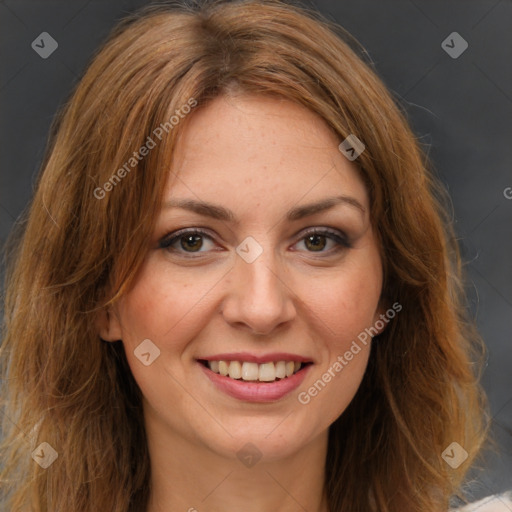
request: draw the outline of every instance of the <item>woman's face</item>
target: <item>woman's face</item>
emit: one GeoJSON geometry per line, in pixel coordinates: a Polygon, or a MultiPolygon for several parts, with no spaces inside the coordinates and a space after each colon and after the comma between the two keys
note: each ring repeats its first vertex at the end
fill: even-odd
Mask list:
{"type": "Polygon", "coordinates": [[[253,443],[268,459],[285,457],[325,435],[330,424],[341,415],[353,398],[365,372],[370,346],[369,337],[360,335],[379,320],[382,271],[378,247],[370,223],[368,194],[353,164],[337,149],[340,141],[317,115],[287,100],[263,97],[218,97],[205,108],[194,111],[176,149],[174,170],[169,179],[150,249],[134,285],[111,312],[103,337],[111,340],[122,339],[131,370],[143,394],[146,425],[150,436],[174,439],[231,458],[247,443],[253,443]]]}

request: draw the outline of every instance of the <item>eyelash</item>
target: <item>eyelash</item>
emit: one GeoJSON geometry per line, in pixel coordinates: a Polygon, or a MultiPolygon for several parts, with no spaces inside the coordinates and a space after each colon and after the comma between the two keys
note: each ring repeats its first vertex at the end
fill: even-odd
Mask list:
{"type": "MultiPolygon", "coordinates": [[[[336,248],[326,251],[318,251],[319,254],[326,254],[331,255],[344,249],[348,249],[353,246],[347,236],[343,232],[326,228],[312,228],[302,234],[297,243],[304,240],[309,236],[314,235],[324,236],[338,244],[336,248]]],[[[190,252],[175,250],[170,247],[181,238],[187,235],[201,235],[211,240],[215,240],[208,232],[200,228],[187,228],[173,233],[168,234],[160,240],[159,247],[169,251],[189,255],[183,257],[193,259],[201,256],[194,256],[195,254],[200,255],[205,252],[190,252]]],[[[315,254],[315,251],[305,251],[310,253],[315,254]]]]}

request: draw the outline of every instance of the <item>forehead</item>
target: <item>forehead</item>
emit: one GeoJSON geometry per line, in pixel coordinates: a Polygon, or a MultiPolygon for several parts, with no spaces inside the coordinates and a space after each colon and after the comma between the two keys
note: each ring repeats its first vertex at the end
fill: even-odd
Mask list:
{"type": "Polygon", "coordinates": [[[262,96],[221,96],[192,114],[177,143],[173,160],[173,173],[180,179],[170,179],[167,184],[165,197],[190,197],[195,195],[203,199],[217,199],[230,197],[230,200],[256,198],[261,202],[285,200],[313,199],[335,193],[355,195],[361,203],[367,206],[367,193],[356,166],[342,155],[338,149],[339,139],[322,118],[304,107],[285,99],[262,96]]]}

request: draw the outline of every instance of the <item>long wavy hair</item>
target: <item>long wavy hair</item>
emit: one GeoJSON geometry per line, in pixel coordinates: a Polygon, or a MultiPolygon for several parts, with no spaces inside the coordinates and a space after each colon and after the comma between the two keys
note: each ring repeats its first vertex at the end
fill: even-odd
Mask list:
{"type": "Polygon", "coordinates": [[[462,278],[461,260],[450,222],[449,204],[422,146],[412,132],[401,106],[386,88],[359,46],[344,30],[306,8],[275,1],[250,0],[183,6],[172,4],[145,7],[121,21],[92,60],[72,96],[56,117],[32,202],[17,222],[7,249],[6,293],[2,348],[2,403],[1,488],[2,510],[50,512],[139,512],[147,508],[151,477],[139,389],[129,369],[121,342],[107,343],[100,339],[95,322],[99,311],[111,305],[128,290],[146,254],[172,160],[176,140],[194,111],[174,125],[150,153],[135,163],[130,160],[154,132],[193,99],[199,108],[224,93],[282,96],[304,106],[322,118],[341,141],[353,133],[367,146],[356,162],[370,196],[371,220],[378,239],[384,269],[383,300],[399,301],[404,309],[373,342],[368,367],[360,388],[345,412],[330,426],[325,484],[331,512],[444,512],[482,445],[487,429],[487,405],[480,383],[483,344],[468,313],[462,278]],[[455,440],[468,452],[468,460],[455,470],[442,459],[442,452],[455,440]],[[41,448],[51,454],[47,442],[59,456],[46,470],[32,460],[41,448]],[[129,161],[121,180],[111,179],[129,161]]]}

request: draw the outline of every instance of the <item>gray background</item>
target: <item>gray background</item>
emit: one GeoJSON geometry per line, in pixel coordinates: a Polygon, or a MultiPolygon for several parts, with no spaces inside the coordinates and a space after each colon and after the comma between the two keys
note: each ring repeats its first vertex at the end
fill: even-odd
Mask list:
{"type": "MultiPolygon", "coordinates": [[[[512,0],[319,0],[314,4],[329,18],[344,26],[365,47],[379,74],[408,113],[413,129],[428,151],[440,178],[447,187],[453,202],[454,219],[468,273],[472,312],[488,346],[489,358],[484,378],[492,409],[494,434],[500,446],[499,453],[489,453],[470,486],[472,493],[478,497],[512,488],[512,205],[512,153],[512,0]],[[454,60],[440,45],[455,30],[468,42],[468,49],[454,60]]],[[[148,2],[123,0],[6,0],[0,2],[1,73],[0,78],[1,131],[0,198],[0,244],[4,242],[15,220],[31,197],[34,180],[43,155],[52,118],[78,80],[90,58],[119,18],[148,2]],[[48,59],[42,59],[30,45],[43,32],[48,32],[58,43],[58,48],[48,59]]]]}

